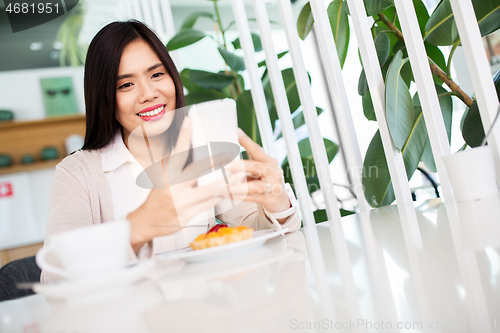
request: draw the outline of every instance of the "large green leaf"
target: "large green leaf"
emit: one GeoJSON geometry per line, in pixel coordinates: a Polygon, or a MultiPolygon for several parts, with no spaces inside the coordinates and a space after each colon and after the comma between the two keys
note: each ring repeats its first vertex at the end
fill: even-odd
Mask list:
{"type": "MultiPolygon", "coordinates": [[[[363,169],[362,181],[365,188],[365,196],[368,202],[374,207],[378,207],[391,204],[394,200],[395,196],[379,132],[378,130],[371,142],[366,154],[363,169]]],[[[415,105],[414,118],[410,134],[401,151],[403,158],[407,179],[411,179],[422,157],[428,143],[428,134],[417,94],[414,99],[415,105]]],[[[449,113],[451,116],[451,109],[449,113]]]]}
{"type": "Polygon", "coordinates": [[[206,71],[198,70],[190,70],[189,75],[190,81],[195,83],[201,87],[207,89],[221,89],[227,86],[233,82],[235,78],[233,75],[229,75],[222,72],[216,73],[206,71]]]}
{"type": "Polygon", "coordinates": [[[430,17],[428,13],[427,8],[424,3],[420,0],[413,0],[413,2],[416,14],[421,32],[422,36],[423,35],[425,31],[425,27],[430,17]]]}
{"type": "MultiPolygon", "coordinates": [[[[327,214],[325,209],[321,209],[313,212],[315,220],[315,223],[319,223],[323,222],[328,221],[328,219],[327,214]]],[[[349,215],[356,214],[355,212],[347,210],[340,208],[340,213],[341,217],[347,216],[349,215]]]]}
{"type": "Polygon", "coordinates": [[[350,31],[347,12],[347,4],[342,0],[334,0],[328,5],[327,11],[336,47],[337,52],[341,66],[343,67],[347,55],[348,47],[349,43],[350,31]]]}
{"type": "Polygon", "coordinates": [[[237,107],[238,127],[242,129],[254,142],[261,144],[261,139],[256,117],[251,91],[247,90],[239,95],[236,101],[237,107]]]}
{"type": "Polygon", "coordinates": [[[368,93],[369,89],[366,76],[364,69],[362,69],[358,80],[358,93],[360,96],[364,96],[368,93]]]}
{"type": "Polygon", "coordinates": [[[366,200],[373,207],[378,207],[391,204],[395,199],[394,193],[385,155],[379,131],[377,130],[368,147],[363,164],[362,183],[366,200]]]}
{"type": "MultiPolygon", "coordinates": [[[[451,96],[447,95],[439,98],[439,102],[449,141],[450,143],[451,141],[452,116],[453,110],[453,102],[451,96]]],[[[433,172],[438,172],[435,163],[434,156],[431,148],[430,141],[428,141],[425,148],[422,156],[422,160],[429,170],[433,172]]],[[[436,90],[438,95],[448,92],[444,88],[439,85],[436,85],[436,90]]],[[[414,101],[419,108],[420,106],[419,101],[414,101]]]]}
{"type": "Polygon", "coordinates": [[[206,101],[210,100],[219,99],[230,98],[231,95],[222,91],[215,89],[206,89],[191,81],[190,76],[191,69],[186,68],[181,71],[180,75],[183,85],[188,91],[188,95],[186,97],[186,104],[189,105],[195,103],[199,103],[201,100],[206,101]]]}
{"type": "MultiPolygon", "coordinates": [[[[374,40],[376,50],[379,63],[381,67],[384,65],[387,60],[390,53],[390,40],[385,32],[381,32],[377,34],[374,40]]],[[[365,96],[368,90],[368,86],[366,76],[364,69],[363,68],[358,81],[358,94],[361,96],[365,96]]]]}
{"type": "MultiPolygon", "coordinates": [[[[294,128],[297,129],[302,126],[306,124],[303,112],[303,110],[300,111],[299,110],[295,116],[294,116],[292,120],[293,122],[294,128]]],[[[324,111],[322,108],[318,107],[316,107],[317,116],[319,116],[324,111]]]]}
{"type": "Polygon", "coordinates": [[[198,30],[188,29],[179,31],[174,37],[172,37],[166,46],[169,52],[171,51],[185,47],[195,43],[207,36],[204,32],[198,30]]]}
{"type": "Polygon", "coordinates": [[[436,8],[430,17],[425,27],[426,41],[434,45],[449,45],[453,44],[452,30],[452,26],[455,24],[452,9],[449,0],[441,0],[441,1],[436,8]]]}
{"type": "Polygon", "coordinates": [[[213,20],[214,18],[213,14],[208,12],[200,11],[191,14],[184,20],[181,26],[181,30],[188,29],[192,29],[197,20],[201,17],[205,17],[209,18],[213,20]]]}
{"type": "Polygon", "coordinates": [[[485,135],[484,129],[479,110],[477,100],[474,101],[470,108],[467,108],[462,118],[461,125],[462,136],[466,143],[471,147],[477,147],[481,145],[485,135]]]}
{"type": "Polygon", "coordinates": [[[217,100],[225,97],[226,96],[222,97],[217,93],[210,90],[205,90],[207,91],[202,91],[190,93],[189,94],[185,96],[185,102],[187,106],[214,100],[217,100]]]}
{"type": "Polygon", "coordinates": [[[302,9],[298,17],[297,22],[297,29],[299,37],[303,40],[305,40],[305,39],[310,32],[313,26],[314,22],[314,21],[311,10],[310,4],[311,3],[307,2],[302,9]]]}
{"type": "Polygon", "coordinates": [[[376,116],[374,108],[372,101],[370,92],[368,91],[365,96],[362,96],[362,100],[363,112],[368,121],[377,121],[376,116]]]}
{"type": "MultiPolygon", "coordinates": [[[[287,50],[282,52],[277,55],[277,58],[280,59],[287,54],[288,54],[289,51],[287,50]]],[[[258,63],[258,67],[268,66],[267,65],[265,60],[262,61],[258,63]]]]}
{"type": "MultiPolygon", "coordinates": [[[[319,189],[319,181],[317,177],[317,169],[314,160],[310,144],[309,138],[305,138],[298,143],[299,150],[301,157],[305,175],[308,186],[309,193],[313,193],[315,191],[319,189]]],[[[338,146],[330,140],[324,138],[323,139],[327,155],[328,163],[332,161],[336,155],[338,151],[338,146]]],[[[293,187],[293,180],[289,163],[286,157],[282,164],[282,166],[284,173],[285,182],[290,183],[293,187]]]]}
{"type": "MultiPolygon", "coordinates": [[[[290,113],[294,112],[298,109],[301,104],[300,99],[298,93],[297,87],[292,68],[287,68],[282,71],[282,76],[285,88],[290,109],[290,113]]],[[[262,79],[264,90],[269,98],[273,99],[273,94],[271,84],[268,76],[265,72],[262,79]]],[[[309,82],[311,82],[311,78],[308,73],[309,82]]]]}
{"type": "MultiPolygon", "coordinates": [[[[251,32],[252,41],[254,46],[255,52],[259,52],[263,50],[262,45],[260,37],[257,33],[253,32],[251,32]]],[[[234,48],[237,49],[241,49],[241,43],[239,37],[232,41],[232,43],[234,48]]]]}
{"type": "Polygon", "coordinates": [[[474,9],[481,33],[482,37],[495,31],[500,28],[500,1],[496,0],[472,0],[474,9]]]}
{"type": "Polygon", "coordinates": [[[383,11],[387,8],[394,5],[392,0],[364,0],[364,3],[367,15],[370,16],[375,15],[383,11]]]}
{"type": "Polygon", "coordinates": [[[402,59],[402,53],[400,50],[393,59],[387,73],[386,86],[386,111],[385,109],[387,122],[392,139],[398,151],[402,149],[410,133],[414,118],[414,111],[412,99],[408,88],[402,78],[400,73],[404,63],[402,59]]]}
{"type": "MultiPolygon", "coordinates": [[[[428,42],[435,45],[451,45],[459,39],[458,32],[449,0],[442,0],[430,18],[426,26],[426,37],[428,42]]],[[[474,10],[479,27],[482,36],[492,33],[500,28],[500,0],[472,0],[474,10]]]]}
{"type": "MultiPolygon", "coordinates": [[[[461,127],[462,135],[467,144],[472,147],[480,146],[485,136],[484,129],[479,111],[478,105],[475,99],[470,108],[466,109],[461,122],[461,127]]],[[[493,79],[497,94],[498,99],[500,100],[500,71],[498,71],[493,79]]],[[[494,126],[498,126],[498,122],[497,124],[494,126]]]]}
{"type": "Polygon", "coordinates": [[[219,47],[218,50],[221,55],[226,63],[233,71],[237,72],[245,70],[245,65],[244,60],[242,57],[238,56],[222,47],[219,47]]]}
{"type": "MultiPolygon", "coordinates": [[[[399,23],[398,17],[394,6],[390,6],[383,11],[382,14],[386,16],[389,20],[394,21],[395,19],[395,24],[398,29],[401,30],[399,23]]],[[[373,19],[376,21],[375,26],[375,36],[382,32],[386,31],[390,31],[392,29],[388,28],[381,20],[380,21],[378,15],[372,15],[373,19]]],[[[394,46],[399,40],[395,33],[389,33],[388,36],[390,40],[391,44],[390,49],[392,50],[394,46]]],[[[394,50],[392,53],[396,53],[394,50]]]]}

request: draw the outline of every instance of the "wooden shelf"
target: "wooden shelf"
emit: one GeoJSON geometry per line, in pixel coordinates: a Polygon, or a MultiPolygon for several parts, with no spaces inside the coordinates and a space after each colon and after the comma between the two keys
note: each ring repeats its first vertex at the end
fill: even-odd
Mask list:
{"type": "Polygon", "coordinates": [[[62,158],[61,158],[53,160],[36,162],[29,164],[18,164],[7,167],[0,167],[0,175],[18,172],[23,172],[37,170],[37,169],[50,168],[55,167],[58,163],[62,161],[62,158]]]}
{"type": "Polygon", "coordinates": [[[65,139],[73,134],[85,135],[85,115],[72,115],[49,118],[37,121],[5,122],[0,123],[0,154],[5,154],[11,156],[13,162],[11,166],[0,169],[0,175],[17,172],[21,172],[54,167],[66,156],[65,139]],[[46,161],[37,161],[31,164],[21,164],[21,157],[29,153],[39,159],[41,150],[47,147],[55,147],[58,151],[60,159],[46,161]]]}

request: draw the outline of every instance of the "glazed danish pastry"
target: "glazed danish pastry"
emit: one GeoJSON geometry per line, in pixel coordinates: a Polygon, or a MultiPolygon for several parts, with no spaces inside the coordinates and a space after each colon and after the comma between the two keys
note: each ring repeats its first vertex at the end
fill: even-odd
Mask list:
{"type": "Polygon", "coordinates": [[[232,243],[251,238],[253,234],[254,229],[244,226],[232,227],[228,227],[224,225],[217,225],[208,232],[204,234],[201,234],[192,242],[188,245],[194,250],[198,250],[221,245],[232,243]]]}

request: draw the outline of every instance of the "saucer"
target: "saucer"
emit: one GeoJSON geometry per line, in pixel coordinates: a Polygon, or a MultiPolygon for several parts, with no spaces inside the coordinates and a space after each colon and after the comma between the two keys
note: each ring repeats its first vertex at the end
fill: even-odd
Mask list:
{"type": "Polygon", "coordinates": [[[111,291],[121,290],[132,285],[135,282],[141,279],[155,264],[157,260],[151,259],[146,261],[142,261],[135,264],[116,271],[97,276],[88,277],[75,280],[64,280],[59,282],[49,283],[40,283],[33,285],[33,291],[54,300],[71,300],[101,293],[106,295],[111,291]]]}
{"type": "Polygon", "coordinates": [[[194,251],[190,248],[183,249],[157,254],[157,258],[161,260],[181,259],[188,263],[196,263],[221,259],[245,253],[261,247],[270,239],[282,236],[288,231],[288,227],[278,230],[271,229],[254,231],[252,238],[240,241],[194,251]]]}

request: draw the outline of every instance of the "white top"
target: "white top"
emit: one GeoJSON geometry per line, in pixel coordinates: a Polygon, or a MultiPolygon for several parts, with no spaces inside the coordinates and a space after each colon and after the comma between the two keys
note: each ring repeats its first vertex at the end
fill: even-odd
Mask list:
{"type": "MultiPolygon", "coordinates": [[[[119,130],[111,142],[105,148],[100,150],[103,170],[107,181],[111,190],[114,210],[114,215],[116,220],[126,219],[126,216],[144,203],[151,191],[151,189],[142,188],[136,184],[137,176],[144,171],[143,167],[139,164],[124,144],[120,130],[119,130]]],[[[209,221],[207,220],[205,224],[183,228],[180,231],[168,236],[158,237],[154,239],[152,253],[158,253],[174,250],[188,246],[190,242],[200,234],[207,231],[209,221]]],[[[150,255],[151,248],[146,244],[141,250],[138,255],[139,258],[150,255]]]]}

